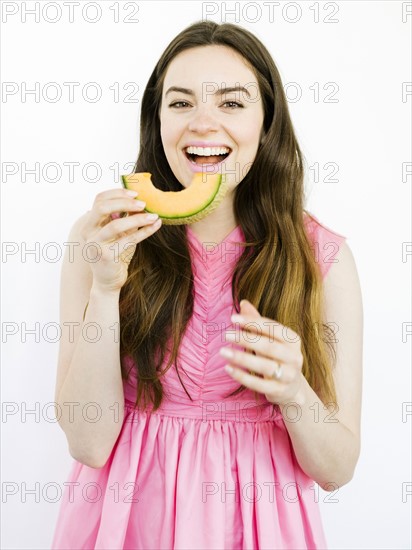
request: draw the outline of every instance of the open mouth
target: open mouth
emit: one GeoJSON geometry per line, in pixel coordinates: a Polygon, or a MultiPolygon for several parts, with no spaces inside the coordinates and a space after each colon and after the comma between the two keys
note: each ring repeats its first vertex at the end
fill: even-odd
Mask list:
{"type": "Polygon", "coordinates": [[[227,147],[196,147],[190,146],[186,148],[185,147],[184,152],[187,158],[193,163],[198,165],[207,164],[216,164],[221,162],[228,157],[231,152],[231,149],[227,147]]]}

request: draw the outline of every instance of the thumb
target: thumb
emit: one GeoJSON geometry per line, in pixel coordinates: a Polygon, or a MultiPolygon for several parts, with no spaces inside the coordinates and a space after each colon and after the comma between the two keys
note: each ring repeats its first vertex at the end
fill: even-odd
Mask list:
{"type": "Polygon", "coordinates": [[[259,312],[252,303],[245,299],[240,302],[240,314],[244,313],[242,314],[248,315],[254,317],[260,317],[260,313],[259,312]]]}

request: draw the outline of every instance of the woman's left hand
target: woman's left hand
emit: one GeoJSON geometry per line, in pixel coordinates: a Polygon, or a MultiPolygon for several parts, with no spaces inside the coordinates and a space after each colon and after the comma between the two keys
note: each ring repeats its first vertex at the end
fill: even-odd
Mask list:
{"type": "Polygon", "coordinates": [[[300,337],[291,329],[268,318],[262,317],[254,306],[248,300],[242,300],[240,314],[244,322],[232,316],[232,321],[239,324],[242,329],[234,334],[234,330],[226,332],[226,341],[238,344],[251,351],[242,351],[227,347],[220,349],[221,355],[227,359],[233,369],[230,375],[241,384],[264,395],[269,402],[284,405],[291,402],[299,402],[298,396],[303,386],[303,376],[302,372],[303,360],[301,349],[300,337]],[[231,352],[233,356],[225,354],[226,350],[231,352]],[[256,374],[249,374],[244,369],[251,371],[256,374]]]}

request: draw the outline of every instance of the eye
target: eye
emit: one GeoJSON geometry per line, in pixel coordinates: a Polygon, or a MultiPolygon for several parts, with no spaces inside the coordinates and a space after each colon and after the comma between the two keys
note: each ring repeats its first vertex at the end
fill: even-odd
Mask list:
{"type": "Polygon", "coordinates": [[[170,104],[169,107],[175,107],[179,109],[184,107],[189,106],[189,103],[188,103],[184,101],[177,101],[170,104]]]}
{"type": "Polygon", "coordinates": [[[229,105],[229,108],[233,109],[242,108],[243,108],[243,105],[241,103],[234,101],[227,101],[222,105],[226,106],[229,105]]]}

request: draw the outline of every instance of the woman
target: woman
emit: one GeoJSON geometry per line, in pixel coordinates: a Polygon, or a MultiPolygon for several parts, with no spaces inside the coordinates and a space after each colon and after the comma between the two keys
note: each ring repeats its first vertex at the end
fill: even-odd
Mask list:
{"type": "Polygon", "coordinates": [[[75,459],[54,535],[53,548],[224,549],[327,548],[318,507],[318,487],[335,492],[352,478],[360,450],[362,327],[361,295],[354,259],[344,237],[328,229],[304,209],[303,160],[291,122],[280,76],[266,48],[249,32],[235,25],[206,22],[193,23],[169,44],[150,77],[142,101],[140,150],[134,172],[149,171],[159,189],[177,191],[189,187],[196,170],[225,172],[230,190],[214,212],[189,226],[172,226],[148,219],[137,199],[122,188],[99,193],[92,208],[74,226],[69,240],[82,243],[75,261],[65,260],[62,275],[62,321],[78,321],[73,338],[62,340],[56,386],[56,403],[75,402],[79,405],[71,416],[63,414],[60,421],[75,459]],[[100,252],[99,262],[86,262],[81,252],[93,242],[100,252]],[[97,327],[99,338],[85,336],[85,327],[97,327]]]}

